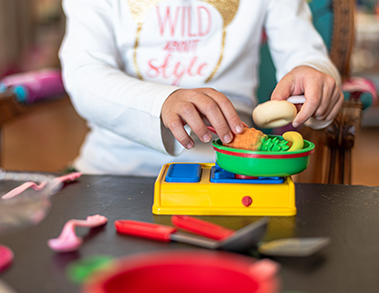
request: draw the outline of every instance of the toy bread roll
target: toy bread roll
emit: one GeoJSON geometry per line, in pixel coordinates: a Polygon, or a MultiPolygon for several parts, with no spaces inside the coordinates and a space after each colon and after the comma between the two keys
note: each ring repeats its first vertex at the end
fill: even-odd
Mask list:
{"type": "Polygon", "coordinates": [[[256,126],[262,128],[270,128],[281,127],[290,124],[296,116],[297,112],[296,106],[288,101],[284,100],[277,101],[276,99],[272,101],[268,101],[264,103],[258,105],[254,110],[252,114],[253,119],[256,126]]]}

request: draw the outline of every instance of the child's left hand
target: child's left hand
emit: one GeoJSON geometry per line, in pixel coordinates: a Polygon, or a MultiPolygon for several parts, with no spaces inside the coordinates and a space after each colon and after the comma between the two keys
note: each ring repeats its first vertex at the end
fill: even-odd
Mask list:
{"type": "Polygon", "coordinates": [[[306,100],[292,123],[295,128],[301,125],[311,117],[313,117],[317,120],[321,121],[325,120],[325,121],[334,119],[343,103],[344,98],[342,92],[336,83],[335,79],[329,75],[308,66],[300,66],[295,68],[283,77],[278,83],[271,96],[271,100],[287,100],[290,96],[297,95],[304,95],[306,100]]]}

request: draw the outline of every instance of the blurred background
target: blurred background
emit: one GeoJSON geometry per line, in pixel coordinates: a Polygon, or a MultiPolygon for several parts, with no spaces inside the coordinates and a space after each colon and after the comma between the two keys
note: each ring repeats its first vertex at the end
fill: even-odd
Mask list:
{"type": "MultiPolygon", "coordinates": [[[[6,123],[3,128],[4,143],[3,152],[3,168],[10,170],[40,171],[53,172],[62,171],[65,167],[78,153],[81,144],[88,129],[84,121],[77,115],[70,102],[68,96],[51,102],[37,104],[24,114],[6,123]]],[[[48,68],[60,68],[58,52],[65,30],[65,20],[60,0],[0,0],[0,78],[16,73],[33,71],[48,68]]]]}
{"type": "MultiPolygon", "coordinates": [[[[3,128],[4,138],[4,147],[3,168],[10,170],[42,171],[49,172],[62,171],[69,162],[77,156],[80,146],[88,129],[84,121],[76,114],[68,97],[64,97],[51,103],[44,103],[36,106],[26,114],[5,124],[3,128]]],[[[61,6],[61,0],[0,0],[0,78],[16,73],[36,70],[44,68],[59,68],[58,50],[64,34],[65,21],[61,6]]],[[[355,44],[351,60],[351,75],[365,77],[371,79],[379,90],[379,0],[356,0],[356,29],[355,44]]],[[[374,105],[363,113],[362,127],[358,133],[353,153],[353,184],[366,185],[379,185],[379,105],[374,105]]]]}

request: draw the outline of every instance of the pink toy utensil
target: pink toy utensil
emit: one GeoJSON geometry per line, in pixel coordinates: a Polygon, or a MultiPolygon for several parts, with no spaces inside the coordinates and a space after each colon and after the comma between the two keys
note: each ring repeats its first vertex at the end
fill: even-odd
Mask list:
{"type": "Polygon", "coordinates": [[[84,227],[88,227],[92,228],[104,225],[107,223],[108,219],[101,215],[95,214],[97,215],[89,216],[84,220],[72,219],[67,222],[64,226],[61,233],[58,238],[48,240],[48,246],[53,250],[57,252],[69,252],[77,250],[81,246],[83,239],[75,234],[75,227],[77,226],[84,227]]]}
{"type": "MultiPolygon", "coordinates": [[[[3,195],[2,199],[9,199],[14,197],[25,191],[26,189],[31,188],[32,188],[37,191],[41,190],[46,186],[47,182],[45,181],[41,182],[38,186],[35,182],[26,182],[19,186],[13,189],[4,195],[3,195]]],[[[61,183],[74,181],[82,175],[82,173],[78,172],[74,172],[69,174],[54,178],[53,181],[57,183],[61,183]]]]}
{"type": "Polygon", "coordinates": [[[75,180],[81,176],[83,174],[80,172],[74,172],[58,177],[52,180],[56,181],[60,182],[60,183],[71,182],[75,180]]]}

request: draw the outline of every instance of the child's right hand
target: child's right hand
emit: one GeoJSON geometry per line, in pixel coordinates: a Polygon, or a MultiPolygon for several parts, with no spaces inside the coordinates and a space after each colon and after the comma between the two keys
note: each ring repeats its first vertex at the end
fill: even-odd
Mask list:
{"type": "Polygon", "coordinates": [[[185,148],[190,149],[194,147],[194,142],[184,129],[184,125],[188,124],[202,142],[209,142],[212,136],[204,121],[208,121],[215,129],[218,135],[223,143],[229,143],[232,139],[234,134],[238,134],[242,132],[244,125],[229,99],[223,94],[211,88],[198,88],[194,89],[180,89],[174,92],[167,98],[162,107],[161,116],[164,125],[171,131],[174,136],[185,148]]]}

